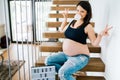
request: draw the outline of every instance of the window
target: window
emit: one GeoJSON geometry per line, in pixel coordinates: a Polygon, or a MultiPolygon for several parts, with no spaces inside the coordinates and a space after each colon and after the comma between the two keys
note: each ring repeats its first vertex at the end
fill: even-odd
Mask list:
{"type": "MultiPolygon", "coordinates": [[[[25,42],[29,41],[30,42],[34,40],[37,41],[43,41],[48,39],[43,38],[43,37],[42,33],[47,30],[47,26],[46,22],[49,21],[49,17],[48,16],[50,12],[50,8],[52,4],[52,1],[50,0],[36,0],[36,2],[32,2],[27,0],[17,0],[15,1],[9,1],[10,9],[9,7],[10,11],[10,17],[11,25],[12,41],[18,41],[23,42],[21,41],[25,42]],[[36,13],[34,14],[33,15],[33,10],[36,13]],[[33,22],[34,21],[36,22],[33,22]]],[[[56,19],[51,19],[54,20],[56,19]]]]}

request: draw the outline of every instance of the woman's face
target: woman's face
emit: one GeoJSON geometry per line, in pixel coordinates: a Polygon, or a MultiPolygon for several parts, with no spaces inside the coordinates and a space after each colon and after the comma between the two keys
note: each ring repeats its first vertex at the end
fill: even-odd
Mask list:
{"type": "Polygon", "coordinates": [[[80,6],[77,6],[77,15],[78,13],[81,17],[81,19],[84,19],[86,17],[87,13],[87,11],[80,6]]]}

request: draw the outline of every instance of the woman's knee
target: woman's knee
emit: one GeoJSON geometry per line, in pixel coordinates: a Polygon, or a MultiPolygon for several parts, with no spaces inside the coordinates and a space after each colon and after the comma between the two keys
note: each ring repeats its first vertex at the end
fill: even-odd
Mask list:
{"type": "Polygon", "coordinates": [[[58,74],[59,78],[64,80],[65,76],[65,71],[60,69],[58,72],[58,74]]]}
{"type": "Polygon", "coordinates": [[[52,58],[53,57],[49,56],[45,58],[45,63],[44,61],[45,65],[50,65],[51,62],[52,64],[52,58]]]}
{"type": "Polygon", "coordinates": [[[73,76],[69,71],[64,69],[60,69],[58,73],[58,75],[60,79],[61,80],[76,80],[73,76]]]}
{"type": "MultiPolygon", "coordinates": [[[[71,75],[67,70],[60,68],[58,72],[58,76],[62,79],[63,79],[70,75],[71,75]]],[[[67,79],[65,79],[65,80],[66,80],[67,79]]]]}

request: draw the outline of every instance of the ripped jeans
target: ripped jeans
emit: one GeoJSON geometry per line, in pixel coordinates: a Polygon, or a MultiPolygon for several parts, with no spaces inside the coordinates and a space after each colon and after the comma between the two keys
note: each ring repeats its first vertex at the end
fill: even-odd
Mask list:
{"type": "Polygon", "coordinates": [[[45,61],[45,64],[48,66],[55,66],[56,70],[56,72],[57,72],[60,79],[61,80],[75,80],[75,78],[71,75],[76,72],[77,72],[77,71],[82,69],[83,68],[88,64],[89,60],[89,56],[84,54],[80,54],[75,56],[69,56],[65,54],[62,52],[52,55],[48,56],[45,61]]]}

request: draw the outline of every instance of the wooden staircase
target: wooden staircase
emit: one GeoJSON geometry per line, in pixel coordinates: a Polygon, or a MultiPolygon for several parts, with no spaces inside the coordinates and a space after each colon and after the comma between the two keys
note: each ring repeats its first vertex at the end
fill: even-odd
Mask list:
{"type": "MultiPolygon", "coordinates": [[[[52,31],[47,31],[43,33],[44,38],[53,39],[57,39],[58,41],[44,42],[43,41],[40,45],[40,51],[43,52],[57,52],[62,51],[62,41],[59,41],[59,39],[61,39],[65,37],[63,33],[61,33],[58,31],[57,30],[58,30],[60,25],[61,25],[61,21],[60,23],[59,18],[63,18],[62,14],[59,13],[59,11],[63,11],[65,8],[69,8],[70,11],[74,11],[76,8],[76,4],[81,0],[53,0],[53,5],[54,5],[56,6],[52,6],[51,9],[52,11],[56,11],[56,13],[49,14],[49,17],[52,18],[56,18],[57,21],[55,22],[46,22],[48,28],[56,28],[56,30],[57,31],[52,32],[54,31],[50,32],[52,31]]],[[[89,72],[102,72],[104,73],[105,66],[100,57],[92,57],[91,56],[90,61],[87,66],[80,71],[79,71],[73,75],[76,77],[76,80],[105,80],[104,76],[91,76],[90,74],[90,76],[86,73],[89,72]],[[80,74],[82,73],[84,72],[84,74],[80,74]]],[[[88,46],[91,53],[96,54],[100,54],[101,52],[101,47],[95,47],[90,44],[92,43],[87,43],[88,46]]],[[[44,65],[44,61],[46,57],[47,56],[41,56],[37,62],[34,64],[37,66],[44,66],[45,64],[44,65]]],[[[68,16],[68,18],[73,18],[74,16],[73,12],[71,15],[71,12],[68,16]]],[[[94,22],[92,22],[91,23],[94,27],[94,22]]],[[[57,78],[56,80],[58,80],[57,78]]]]}

